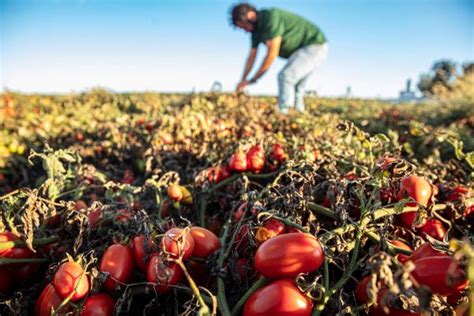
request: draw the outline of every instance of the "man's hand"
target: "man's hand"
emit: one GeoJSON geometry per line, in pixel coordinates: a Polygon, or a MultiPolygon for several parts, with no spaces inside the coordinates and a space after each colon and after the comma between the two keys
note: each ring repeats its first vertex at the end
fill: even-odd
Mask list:
{"type": "Polygon", "coordinates": [[[251,82],[247,80],[242,80],[237,86],[236,91],[238,92],[242,92],[245,88],[247,86],[251,84],[251,82]]]}

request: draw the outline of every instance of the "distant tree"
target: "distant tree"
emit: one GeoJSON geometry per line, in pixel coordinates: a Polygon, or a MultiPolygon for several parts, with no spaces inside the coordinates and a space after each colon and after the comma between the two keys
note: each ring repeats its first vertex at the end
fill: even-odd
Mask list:
{"type": "Polygon", "coordinates": [[[463,75],[466,75],[474,73],[474,62],[467,62],[463,64],[463,75]]]}
{"type": "Polygon", "coordinates": [[[452,61],[448,60],[441,60],[434,63],[431,69],[431,72],[420,76],[420,80],[418,84],[418,88],[423,94],[428,95],[433,94],[436,86],[446,88],[444,89],[451,90],[451,83],[457,74],[456,68],[456,64],[452,61]]]}

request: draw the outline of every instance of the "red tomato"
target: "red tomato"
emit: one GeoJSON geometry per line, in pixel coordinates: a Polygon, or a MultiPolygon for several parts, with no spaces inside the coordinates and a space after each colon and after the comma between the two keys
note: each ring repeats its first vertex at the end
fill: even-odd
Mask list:
{"type": "Polygon", "coordinates": [[[208,168],[204,171],[204,175],[207,176],[208,181],[212,183],[219,183],[222,179],[222,170],[220,166],[216,166],[218,167],[212,167],[208,168]]]}
{"type": "Polygon", "coordinates": [[[466,208],[463,214],[464,218],[467,219],[471,217],[474,213],[474,204],[471,205],[467,207],[466,208]]]}
{"type": "Polygon", "coordinates": [[[229,162],[229,167],[231,171],[242,172],[247,171],[248,167],[247,158],[246,154],[244,152],[238,151],[231,156],[229,162]]]}
{"type": "Polygon", "coordinates": [[[232,171],[228,165],[225,165],[221,167],[221,181],[228,178],[232,175],[232,171]]]}
{"type": "Polygon", "coordinates": [[[281,144],[274,144],[271,151],[271,158],[275,160],[280,163],[282,163],[289,158],[288,157],[288,156],[283,148],[281,144]]]}
{"type": "MultiPolygon", "coordinates": [[[[235,219],[236,221],[240,221],[241,220],[246,208],[248,204],[248,202],[243,202],[239,207],[236,212],[235,215],[235,219]]],[[[251,208],[247,214],[248,215],[255,215],[257,212],[258,211],[254,208],[251,208]]]]}
{"type": "Polygon", "coordinates": [[[100,293],[87,298],[84,303],[83,308],[80,315],[83,316],[113,316],[114,311],[115,307],[115,300],[110,296],[104,293],[100,293]]]}
{"type": "MultiPolygon", "coordinates": [[[[141,235],[134,237],[131,244],[131,248],[134,256],[134,260],[135,264],[142,272],[146,272],[147,266],[147,262],[145,261],[146,257],[145,242],[145,237],[144,235],[141,235]]],[[[148,240],[148,252],[153,252],[154,250],[154,246],[151,240],[148,240]]]]}
{"type": "MultiPolygon", "coordinates": [[[[396,247],[411,251],[413,251],[412,247],[411,247],[405,243],[399,240],[390,240],[389,243],[396,247]]],[[[401,254],[397,254],[395,257],[398,261],[402,263],[406,262],[409,258],[409,255],[407,255],[400,253],[401,254]]]]}
{"type": "Polygon", "coordinates": [[[119,244],[115,244],[109,247],[108,247],[102,257],[99,269],[102,272],[108,272],[109,276],[104,284],[104,288],[110,291],[114,291],[119,283],[126,283],[130,281],[132,274],[134,266],[133,261],[133,254],[130,248],[126,246],[119,244]]]}
{"type": "Polygon", "coordinates": [[[96,208],[95,210],[90,213],[89,212],[88,218],[89,224],[92,229],[95,229],[97,226],[102,217],[102,211],[100,208],[96,208]]]}
{"type": "Polygon", "coordinates": [[[446,235],[446,230],[443,225],[441,221],[437,219],[428,219],[426,222],[419,230],[421,233],[425,233],[430,236],[434,238],[439,240],[443,240],[445,235],[446,235]]]}
{"type": "Polygon", "coordinates": [[[14,282],[12,273],[7,269],[5,268],[0,267],[0,294],[8,294],[12,290],[14,282]]]}
{"type": "MultiPolygon", "coordinates": [[[[34,316],[50,316],[52,313],[52,309],[56,310],[63,300],[55,291],[54,287],[50,282],[43,290],[36,302],[34,316]]],[[[61,309],[59,315],[65,315],[68,310],[71,309],[66,306],[61,309]]]]}
{"type": "Polygon", "coordinates": [[[125,171],[122,179],[121,182],[125,184],[132,184],[134,181],[134,172],[130,169],[125,169],[125,171]]]}
{"type": "MultiPolygon", "coordinates": [[[[398,191],[397,198],[400,200],[404,198],[410,198],[414,200],[421,205],[426,206],[428,205],[433,194],[432,186],[429,182],[422,178],[417,176],[410,176],[402,179],[401,181],[400,190],[398,191]]],[[[408,212],[400,215],[400,218],[406,228],[411,228],[416,217],[416,212],[408,212]]],[[[409,206],[416,206],[416,203],[410,202],[406,204],[409,206]]]]}
{"type": "Polygon", "coordinates": [[[157,254],[153,254],[148,263],[147,272],[147,278],[148,282],[155,283],[155,288],[158,293],[165,294],[171,292],[171,286],[175,285],[180,282],[184,274],[178,264],[171,262],[166,262],[162,257],[157,254]]]}
{"type": "Polygon", "coordinates": [[[433,192],[431,184],[423,178],[416,176],[410,176],[402,179],[401,182],[400,189],[397,196],[399,200],[409,197],[416,201],[418,203],[426,207],[429,203],[433,192]]]}
{"type": "Polygon", "coordinates": [[[234,241],[235,249],[237,252],[242,253],[249,247],[249,236],[250,232],[249,225],[245,224],[241,225],[239,230],[236,235],[236,237],[234,241]]]}
{"type": "Polygon", "coordinates": [[[264,277],[271,279],[280,278],[294,278],[300,273],[311,272],[316,270],[322,265],[324,258],[324,254],[321,246],[317,239],[313,236],[308,234],[292,233],[279,235],[266,241],[257,249],[255,256],[255,266],[257,271],[261,273],[264,277]]]}
{"type": "Polygon", "coordinates": [[[183,194],[178,184],[171,184],[167,189],[167,193],[169,198],[174,201],[179,201],[183,198],[183,194]]]}
{"type": "MultiPolygon", "coordinates": [[[[3,242],[14,241],[20,238],[8,230],[0,233],[0,242],[3,242]]],[[[6,256],[10,253],[11,253],[14,248],[9,248],[11,249],[0,250],[0,256],[6,256]]]]}
{"type": "Polygon", "coordinates": [[[433,248],[430,243],[426,242],[415,250],[409,258],[409,260],[413,261],[414,262],[420,259],[427,258],[427,257],[444,256],[448,256],[447,254],[441,251],[439,251],[433,248]]]}
{"type": "Polygon", "coordinates": [[[465,289],[468,285],[468,281],[466,278],[466,274],[461,268],[455,259],[449,256],[439,256],[435,257],[429,257],[420,259],[414,262],[415,264],[415,268],[412,272],[412,277],[422,285],[426,286],[431,289],[434,293],[442,295],[453,295],[465,289]],[[448,277],[452,278],[451,283],[448,277]]]}
{"type": "MultiPolygon", "coordinates": [[[[388,290],[382,283],[382,288],[377,294],[377,306],[371,306],[369,309],[369,315],[374,316],[388,315],[393,316],[403,316],[408,315],[412,316],[417,315],[421,315],[418,313],[412,313],[408,311],[403,310],[399,310],[389,306],[389,313],[385,313],[383,306],[386,306],[384,300],[384,296],[387,294],[388,290]]],[[[358,304],[362,305],[367,303],[369,299],[367,290],[368,284],[371,279],[371,275],[369,275],[360,280],[356,288],[355,293],[356,299],[358,304]]]]}
{"type": "Polygon", "coordinates": [[[70,300],[73,302],[75,302],[81,299],[87,295],[90,289],[90,285],[88,276],[85,273],[82,267],[78,263],[74,262],[65,262],[59,267],[54,276],[53,283],[56,292],[62,299],[66,299],[69,295],[73,294],[70,300]]]}
{"type": "Polygon", "coordinates": [[[76,200],[74,206],[76,211],[87,210],[88,207],[86,203],[82,200],[76,200]]]}
{"type": "Polygon", "coordinates": [[[192,254],[194,247],[194,241],[188,229],[186,236],[184,230],[179,228],[172,228],[165,233],[162,239],[162,244],[163,250],[173,255],[173,257],[179,257],[182,253],[183,259],[189,258],[192,254]]]}
{"type": "Polygon", "coordinates": [[[248,151],[247,156],[247,164],[248,170],[249,170],[255,173],[259,173],[263,168],[265,163],[265,154],[263,150],[261,149],[259,145],[255,145],[248,151]]]}
{"type": "Polygon", "coordinates": [[[243,316],[266,316],[270,315],[275,316],[307,316],[311,315],[312,307],[312,303],[297,287],[293,279],[282,279],[280,280],[274,281],[256,291],[249,297],[244,306],[243,316]]]}
{"type": "Polygon", "coordinates": [[[119,209],[115,218],[118,221],[122,223],[126,223],[127,222],[132,218],[133,218],[133,214],[127,209],[119,209]]]}
{"type": "Polygon", "coordinates": [[[260,244],[269,239],[279,235],[285,232],[286,228],[286,227],[283,222],[273,218],[272,218],[264,222],[263,226],[258,229],[255,236],[257,243],[260,244]]]}
{"type": "Polygon", "coordinates": [[[219,238],[212,232],[204,228],[195,226],[190,229],[190,233],[194,241],[194,248],[192,254],[193,257],[200,258],[206,258],[220,248],[221,244],[219,238]]]}

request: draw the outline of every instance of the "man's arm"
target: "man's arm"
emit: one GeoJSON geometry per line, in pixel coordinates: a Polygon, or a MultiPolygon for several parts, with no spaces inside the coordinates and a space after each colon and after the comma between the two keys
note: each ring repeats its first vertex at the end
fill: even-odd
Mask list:
{"type": "Polygon", "coordinates": [[[245,81],[248,75],[252,68],[256,58],[258,47],[252,47],[250,51],[249,55],[247,59],[243,75],[242,76],[241,81],[245,81]]]}
{"type": "Polygon", "coordinates": [[[266,41],[267,49],[268,47],[267,55],[264,60],[262,64],[256,73],[254,77],[250,80],[245,80],[252,67],[255,59],[256,53],[256,48],[255,51],[255,56],[252,56],[252,50],[250,55],[243,75],[243,79],[241,81],[238,85],[236,90],[239,92],[243,90],[247,86],[256,82],[269,68],[278,55],[280,50],[281,42],[281,35],[274,38],[266,41]]]}
{"type": "Polygon", "coordinates": [[[255,82],[256,81],[267,71],[273,62],[279,54],[281,43],[281,36],[278,36],[274,38],[266,41],[267,49],[268,47],[267,55],[259,69],[256,73],[254,77],[251,81],[255,82]]]}

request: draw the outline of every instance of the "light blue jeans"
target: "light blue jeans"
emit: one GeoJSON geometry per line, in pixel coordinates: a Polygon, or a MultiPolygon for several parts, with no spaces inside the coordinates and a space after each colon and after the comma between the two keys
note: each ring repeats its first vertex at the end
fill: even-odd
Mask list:
{"type": "Polygon", "coordinates": [[[304,101],[304,96],[306,83],[311,74],[320,64],[326,57],[328,48],[328,43],[316,44],[306,46],[296,51],[289,57],[288,62],[278,75],[279,93],[279,108],[282,113],[287,114],[289,108],[295,107],[299,112],[304,112],[305,108],[304,101]]]}

